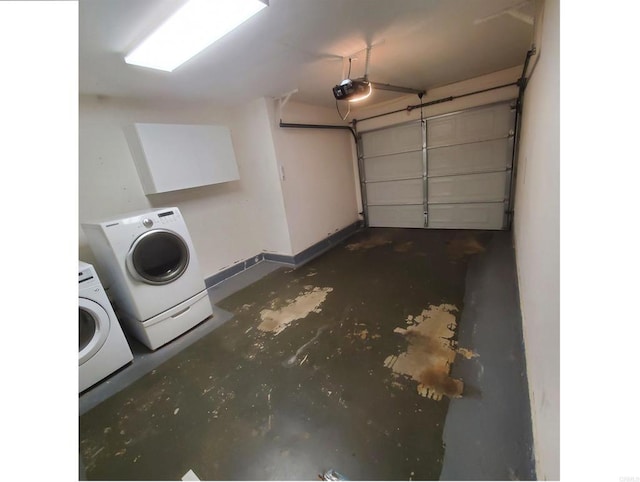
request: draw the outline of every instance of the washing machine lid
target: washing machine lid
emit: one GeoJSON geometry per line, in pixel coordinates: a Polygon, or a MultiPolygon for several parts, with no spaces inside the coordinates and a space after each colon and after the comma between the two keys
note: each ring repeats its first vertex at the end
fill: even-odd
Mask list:
{"type": "Polygon", "coordinates": [[[183,275],[188,266],[190,257],[189,248],[185,240],[176,232],[165,229],[152,229],[139,236],[133,243],[127,255],[126,264],[128,272],[137,280],[154,285],[161,285],[171,283],[183,275]]]}
{"type": "Polygon", "coordinates": [[[91,299],[79,297],[79,365],[83,364],[96,354],[102,347],[109,336],[110,324],[110,319],[108,314],[104,308],[99,304],[91,299]]]}

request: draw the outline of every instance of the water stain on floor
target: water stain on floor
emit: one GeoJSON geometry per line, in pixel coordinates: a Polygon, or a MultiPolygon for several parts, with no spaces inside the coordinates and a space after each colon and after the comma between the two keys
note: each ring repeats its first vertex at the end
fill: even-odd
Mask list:
{"type": "Polygon", "coordinates": [[[466,235],[464,236],[455,238],[448,243],[447,244],[447,250],[448,254],[452,259],[457,260],[467,256],[481,253],[485,251],[485,247],[473,236],[466,235]]]}
{"type": "Polygon", "coordinates": [[[275,335],[277,335],[287,328],[293,321],[304,318],[312,312],[317,313],[321,311],[320,307],[333,288],[329,287],[321,288],[316,287],[308,289],[286,305],[280,309],[276,310],[270,309],[263,309],[260,313],[260,317],[262,321],[257,328],[264,332],[271,332],[275,335]]]}
{"type": "Polygon", "coordinates": [[[421,396],[440,401],[445,395],[451,398],[459,398],[463,395],[464,381],[450,377],[451,366],[457,353],[469,358],[474,355],[470,350],[457,348],[454,339],[457,323],[455,313],[459,310],[455,305],[443,304],[437,306],[431,305],[416,316],[409,315],[406,321],[407,327],[395,327],[394,332],[404,336],[408,342],[408,347],[406,351],[398,355],[389,355],[384,362],[385,366],[392,369],[395,374],[407,376],[418,382],[417,391],[421,396]]]}
{"type": "Polygon", "coordinates": [[[351,243],[346,245],[346,249],[350,251],[365,250],[381,246],[390,245],[393,241],[384,237],[380,235],[374,235],[359,242],[351,243]]]}
{"type": "Polygon", "coordinates": [[[397,244],[395,244],[393,248],[395,252],[401,253],[405,253],[410,251],[413,247],[414,243],[413,241],[408,241],[403,243],[397,244]]]}
{"type": "Polygon", "coordinates": [[[450,398],[462,394],[463,382],[451,377],[449,369],[456,356],[474,356],[456,345],[454,339],[465,288],[466,259],[452,263],[446,247],[462,233],[443,231],[372,229],[357,233],[346,242],[297,269],[280,269],[216,304],[236,316],[80,418],[80,448],[88,479],[115,480],[147,480],[178,479],[191,468],[204,480],[309,480],[328,467],[338,467],[352,480],[406,480],[411,473],[414,480],[438,480],[444,453],[442,432],[450,398]]]}

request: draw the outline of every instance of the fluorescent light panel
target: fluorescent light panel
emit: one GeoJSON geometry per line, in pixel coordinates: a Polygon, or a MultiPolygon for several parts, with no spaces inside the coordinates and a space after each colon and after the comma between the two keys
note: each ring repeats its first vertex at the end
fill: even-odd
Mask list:
{"type": "Polygon", "coordinates": [[[266,4],[258,0],[190,0],[172,16],[166,21],[125,58],[126,63],[170,72],[175,69],[264,8],[266,4]]]}

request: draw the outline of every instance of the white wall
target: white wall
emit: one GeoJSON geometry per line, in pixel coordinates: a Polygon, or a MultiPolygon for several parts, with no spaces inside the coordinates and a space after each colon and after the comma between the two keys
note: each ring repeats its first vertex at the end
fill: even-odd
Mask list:
{"type": "Polygon", "coordinates": [[[261,240],[261,247],[256,253],[264,251],[272,253],[289,255],[293,253],[278,170],[278,163],[270,127],[270,121],[267,98],[260,98],[234,111],[232,131],[237,134],[238,142],[234,143],[236,155],[245,160],[246,167],[245,186],[252,201],[247,207],[251,210],[248,214],[250,221],[257,230],[256,238],[261,240]]]}
{"type": "Polygon", "coordinates": [[[525,93],[516,188],[514,231],[529,386],[531,400],[535,453],[538,479],[558,480],[560,476],[559,405],[560,390],[559,289],[559,86],[559,0],[547,0],[542,24],[541,37],[536,43],[540,54],[525,93]]]}
{"type": "Polygon", "coordinates": [[[293,252],[298,253],[331,234],[359,220],[354,170],[355,159],[353,153],[354,142],[352,134],[346,130],[298,129],[277,127],[282,114],[283,122],[343,125],[335,110],[292,102],[286,103],[280,112],[277,103],[271,102],[270,116],[279,167],[284,170],[284,178],[281,182],[293,252]]]}
{"type": "MultiPolygon", "coordinates": [[[[261,98],[232,109],[216,109],[209,106],[152,102],[139,100],[81,96],[79,124],[79,221],[83,222],[149,208],[177,206],[184,215],[198,256],[203,276],[208,277],[228,267],[262,252],[293,255],[358,220],[351,134],[347,131],[287,130],[277,127],[274,100],[261,98]],[[219,184],[145,196],[123,131],[135,122],[222,124],[230,128],[241,180],[219,184]],[[285,181],[280,180],[279,166],[284,166],[285,181]]],[[[336,114],[330,110],[299,104],[289,104],[286,111],[294,122],[334,123],[336,114]]],[[[95,260],[80,226],[79,258],[92,264],[95,260]]]]}
{"type": "MultiPolygon", "coordinates": [[[[263,101],[257,101],[232,111],[222,110],[200,105],[175,104],[82,96],[80,100],[79,125],[79,218],[80,222],[152,207],[177,206],[184,215],[198,255],[203,276],[208,277],[231,265],[266,250],[291,255],[291,249],[275,163],[275,155],[263,101]],[[123,129],[134,122],[189,123],[220,123],[230,127],[241,180],[231,182],[162,194],[144,195],[123,129]]],[[[95,262],[80,227],[79,258],[88,262],[95,262]]]]}

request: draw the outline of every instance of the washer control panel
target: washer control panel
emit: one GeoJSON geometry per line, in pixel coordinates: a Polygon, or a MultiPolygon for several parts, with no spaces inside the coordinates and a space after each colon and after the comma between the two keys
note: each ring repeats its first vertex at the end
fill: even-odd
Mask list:
{"type": "Polygon", "coordinates": [[[138,217],[134,219],[136,224],[139,228],[149,229],[154,228],[160,228],[164,225],[174,223],[180,219],[180,213],[173,209],[170,210],[150,213],[138,217]]]}
{"type": "Polygon", "coordinates": [[[175,222],[179,219],[177,211],[171,210],[167,210],[169,211],[159,212],[157,215],[156,224],[163,224],[161,225],[171,224],[175,222]]]}

